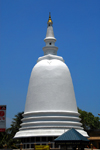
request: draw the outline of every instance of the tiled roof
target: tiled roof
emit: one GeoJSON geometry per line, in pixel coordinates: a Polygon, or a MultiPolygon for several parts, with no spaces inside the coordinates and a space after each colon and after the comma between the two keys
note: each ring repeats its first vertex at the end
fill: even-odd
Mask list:
{"type": "Polygon", "coordinates": [[[54,140],[55,142],[60,141],[83,141],[88,142],[89,140],[85,137],[79,133],[79,132],[72,128],[73,129],[71,129],[64,133],[60,136],[54,140]]]}

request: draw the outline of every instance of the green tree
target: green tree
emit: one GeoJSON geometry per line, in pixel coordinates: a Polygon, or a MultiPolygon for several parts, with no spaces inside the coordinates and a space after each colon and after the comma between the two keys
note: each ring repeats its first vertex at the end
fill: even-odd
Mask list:
{"type": "Polygon", "coordinates": [[[16,139],[13,139],[14,136],[21,126],[19,125],[22,123],[21,119],[23,118],[22,114],[24,113],[22,112],[18,113],[17,116],[16,114],[14,119],[13,117],[13,120],[11,124],[11,127],[7,129],[6,128],[6,132],[1,132],[0,135],[0,148],[3,148],[3,145],[7,144],[7,147],[10,148],[15,148],[13,149],[17,148],[16,145],[18,143],[20,143],[20,140],[16,139]]]}
{"type": "Polygon", "coordinates": [[[19,112],[16,116],[15,114],[15,118],[13,118],[13,120],[11,124],[11,127],[8,129],[9,131],[12,135],[13,137],[16,133],[17,132],[18,132],[20,127],[22,126],[20,126],[22,122],[21,119],[24,117],[22,116],[23,112],[19,112]]]}
{"type": "Polygon", "coordinates": [[[87,112],[82,110],[78,108],[78,113],[79,111],[80,115],[79,117],[81,118],[81,122],[84,129],[85,130],[98,129],[100,129],[100,118],[99,117],[95,117],[91,112],[87,112]]]}

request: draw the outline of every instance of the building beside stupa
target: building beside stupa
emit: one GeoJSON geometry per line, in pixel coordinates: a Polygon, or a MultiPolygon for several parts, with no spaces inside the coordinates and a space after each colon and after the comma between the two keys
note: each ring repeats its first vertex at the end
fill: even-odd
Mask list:
{"type": "Polygon", "coordinates": [[[46,144],[51,143],[51,147],[54,147],[54,139],[61,135],[62,134],[66,131],[72,128],[76,129],[77,131],[83,135],[83,136],[88,137],[87,133],[83,130],[82,125],[80,122],[79,114],[77,108],[77,107],[74,90],[71,76],[70,72],[62,57],[58,56],[57,57],[57,53],[58,47],[55,46],[56,39],[54,35],[53,28],[53,24],[50,14],[49,17],[47,24],[47,30],[46,37],[44,40],[45,44],[47,44],[43,47],[44,55],[44,56],[38,58],[36,65],[33,67],[30,78],[29,84],[26,101],[25,110],[23,116],[21,127],[17,133],[16,134],[14,138],[21,138],[22,142],[25,145],[23,146],[29,148],[33,147],[34,142],[35,143],[40,144],[46,144]]]}

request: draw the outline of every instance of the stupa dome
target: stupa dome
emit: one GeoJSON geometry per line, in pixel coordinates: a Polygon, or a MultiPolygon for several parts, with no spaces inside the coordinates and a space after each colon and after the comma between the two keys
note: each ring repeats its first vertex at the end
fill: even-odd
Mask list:
{"type": "Polygon", "coordinates": [[[67,111],[77,112],[77,109],[75,97],[73,87],[71,76],[68,68],[66,64],[64,63],[62,58],[57,56],[54,56],[49,54],[48,56],[44,57],[38,59],[38,62],[34,67],[31,74],[28,91],[25,109],[25,113],[35,111],[67,111]]]}
{"type": "Polygon", "coordinates": [[[44,55],[43,57],[39,57],[36,65],[33,67],[30,78],[28,90],[26,101],[25,110],[23,116],[25,117],[22,119],[23,123],[21,125],[20,131],[16,133],[15,138],[27,137],[31,137],[54,136],[58,136],[62,134],[66,131],[71,128],[74,128],[84,136],[88,137],[87,133],[83,130],[82,125],[80,122],[79,114],[77,110],[77,106],[74,91],[71,75],[69,70],[62,57],[58,56],[57,57],[57,53],[58,47],[55,46],[56,39],[54,36],[53,28],[52,25],[53,23],[50,17],[49,17],[46,37],[44,40],[47,46],[43,47],[44,55]]]}

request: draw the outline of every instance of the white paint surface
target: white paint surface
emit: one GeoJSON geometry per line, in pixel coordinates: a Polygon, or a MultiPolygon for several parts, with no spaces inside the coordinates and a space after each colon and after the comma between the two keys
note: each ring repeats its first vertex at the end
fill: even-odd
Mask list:
{"type": "Polygon", "coordinates": [[[39,58],[36,65],[33,67],[30,78],[28,90],[26,102],[24,114],[24,119],[22,119],[23,123],[21,125],[20,131],[16,133],[15,138],[21,137],[48,136],[58,136],[62,134],[66,131],[71,128],[75,128],[78,131],[84,136],[88,137],[87,133],[85,132],[81,126],[79,115],[77,110],[77,106],[74,92],[73,85],[70,72],[62,57],[56,56],[58,48],[55,45],[56,40],[54,36],[52,24],[49,27],[48,25],[46,37],[44,40],[46,42],[46,46],[43,48],[45,56],[39,58]]]}

